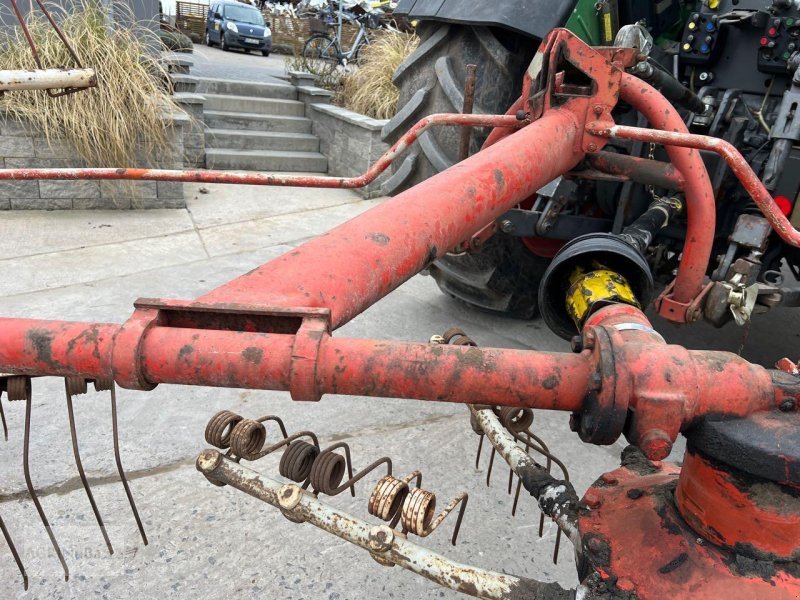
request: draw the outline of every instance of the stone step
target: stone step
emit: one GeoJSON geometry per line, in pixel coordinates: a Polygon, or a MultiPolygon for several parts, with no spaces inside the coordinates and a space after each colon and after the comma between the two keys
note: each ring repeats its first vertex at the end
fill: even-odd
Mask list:
{"type": "Polygon", "coordinates": [[[205,139],[207,147],[219,149],[252,150],[281,150],[301,152],[319,152],[320,141],[316,136],[306,133],[276,132],[250,131],[227,129],[211,129],[206,131],[205,139]]]}
{"type": "Polygon", "coordinates": [[[274,115],[294,116],[301,117],[305,116],[305,104],[295,100],[291,100],[267,98],[252,98],[244,96],[212,94],[204,94],[206,100],[204,106],[206,110],[216,110],[220,111],[274,115]]]}
{"type": "Polygon", "coordinates": [[[196,89],[198,84],[197,78],[191,75],[171,74],[170,76],[173,86],[173,90],[175,94],[184,93],[196,93],[196,89]]]}
{"type": "Polygon", "coordinates": [[[224,111],[210,110],[206,107],[204,111],[204,122],[207,128],[214,129],[235,129],[249,131],[266,131],[277,132],[310,133],[312,126],[311,120],[304,117],[254,114],[256,113],[241,113],[224,111]]]}
{"type": "Polygon", "coordinates": [[[231,170],[284,171],[307,172],[314,172],[323,173],[327,171],[327,157],[317,152],[266,151],[262,150],[241,150],[219,149],[206,149],[206,167],[210,169],[231,170]]]}
{"type": "Polygon", "coordinates": [[[196,92],[207,94],[231,95],[260,98],[266,98],[292,100],[297,100],[297,91],[294,86],[284,83],[276,83],[256,82],[197,77],[198,86],[196,92]]]}

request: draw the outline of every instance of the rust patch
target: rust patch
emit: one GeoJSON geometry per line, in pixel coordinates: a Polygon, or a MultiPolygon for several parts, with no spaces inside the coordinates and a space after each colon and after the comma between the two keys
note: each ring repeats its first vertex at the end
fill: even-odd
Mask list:
{"type": "Polygon", "coordinates": [[[559,382],[557,376],[551,375],[543,380],[542,385],[546,390],[551,390],[557,387],[559,382]]]}
{"type": "Polygon", "coordinates": [[[373,233],[375,232],[367,234],[367,238],[370,239],[377,244],[381,246],[386,246],[390,241],[390,237],[382,233],[373,233]]]}
{"type": "Polygon", "coordinates": [[[242,351],[242,356],[245,361],[255,364],[260,364],[263,358],[264,353],[262,349],[255,347],[249,347],[242,351]]]}
{"type": "Polygon", "coordinates": [[[52,349],[53,336],[49,331],[40,329],[30,329],[26,335],[26,338],[33,348],[36,355],[36,359],[51,366],[58,366],[58,361],[53,360],[52,349]]]}
{"type": "Polygon", "coordinates": [[[182,346],[178,354],[178,360],[186,360],[194,352],[194,348],[191,345],[187,344],[182,346]]]}

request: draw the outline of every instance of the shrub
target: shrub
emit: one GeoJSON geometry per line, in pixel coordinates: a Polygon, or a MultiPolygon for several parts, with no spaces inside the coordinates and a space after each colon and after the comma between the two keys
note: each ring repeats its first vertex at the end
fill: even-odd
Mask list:
{"type": "Polygon", "coordinates": [[[169,31],[159,30],[158,35],[163,46],[167,49],[176,52],[182,52],[189,53],[193,52],[193,41],[186,35],[178,31],[169,31]]]}
{"type": "MultiPolygon", "coordinates": [[[[109,27],[109,12],[98,4],[86,2],[79,7],[68,8],[60,20],[63,31],[85,66],[95,68],[98,82],[97,87],[66,96],[51,99],[44,91],[8,92],[0,99],[0,111],[45,136],[48,142],[63,137],[90,166],[128,167],[137,163],[140,156],[154,163],[170,147],[169,136],[162,119],[164,114],[178,109],[162,84],[169,75],[152,51],[152,46],[158,43],[151,31],[139,25],[131,17],[129,27],[109,27]]],[[[65,47],[41,13],[35,12],[28,17],[28,24],[44,66],[66,66],[74,64],[65,47]]],[[[0,33],[0,69],[36,69],[28,44],[18,26],[0,33]]],[[[119,5],[113,9],[119,14],[119,5]]]]}
{"type": "Polygon", "coordinates": [[[392,82],[393,74],[406,57],[416,48],[419,38],[414,34],[388,31],[382,33],[368,45],[361,49],[357,69],[343,77],[340,100],[347,109],[378,119],[390,118],[394,115],[399,96],[399,91],[392,82]]]}

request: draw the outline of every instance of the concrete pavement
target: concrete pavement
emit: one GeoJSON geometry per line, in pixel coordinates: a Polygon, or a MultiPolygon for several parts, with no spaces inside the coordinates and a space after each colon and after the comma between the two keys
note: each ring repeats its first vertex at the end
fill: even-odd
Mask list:
{"type": "MultiPolygon", "coordinates": [[[[398,473],[422,468],[426,484],[444,502],[463,489],[471,496],[458,547],[449,546],[452,521],[422,543],[461,562],[572,585],[576,583],[570,547],[565,542],[558,566],[550,562],[555,529],[548,523],[543,539],[537,538],[538,512],[531,498],[522,498],[516,520],[510,518],[511,501],[505,492],[507,469],[496,464],[492,489],[485,486],[486,449],[480,469],[473,468],[476,443],[464,407],[402,400],[326,397],[318,404],[293,403],[284,393],[164,385],[149,393],[119,391],[123,459],[150,539],[150,546],[142,547],[114,468],[108,403],[103,395],[80,396],[75,404],[82,458],[117,552],[109,558],[73,465],[61,381],[34,381],[32,475],[73,574],[67,584],[25,489],[21,465],[24,406],[3,401],[10,431],[8,443],[0,443],[0,512],[21,550],[32,584],[26,595],[8,551],[0,541],[0,578],[4,583],[4,597],[45,598],[298,598],[335,600],[369,598],[454,598],[458,596],[400,569],[381,568],[363,552],[309,526],[292,525],[275,510],[233,490],[212,486],[194,470],[194,458],[204,447],[204,424],[217,410],[230,409],[252,418],[269,413],[281,415],[290,430],[314,429],[324,444],[343,439],[351,445],[356,469],[384,454],[393,457],[398,473]]],[[[84,211],[8,213],[0,223],[0,315],[119,322],[129,317],[136,297],[193,298],[383,201],[364,201],[351,191],[208,186],[210,193],[200,194],[200,186],[186,185],[189,209],[166,211],[84,211]]],[[[549,333],[540,321],[520,322],[475,311],[440,294],[430,277],[418,276],[341,329],[341,335],[420,341],[455,325],[463,328],[481,345],[566,351],[566,344],[549,333]]],[[[570,475],[580,493],[604,471],[616,467],[622,443],[609,447],[584,447],[567,428],[567,415],[538,412],[535,428],[571,469],[570,475]]],[[[796,358],[797,312],[777,311],[758,320],[746,340],[744,356],[768,363],[785,354],[796,358]]],[[[745,331],[731,327],[719,334],[704,325],[682,329],[658,323],[666,338],[692,346],[739,350],[745,331]]],[[[342,494],[331,503],[365,519],[370,477],[353,498],[342,494]]],[[[268,457],[255,466],[266,474],[277,476],[277,458],[268,457]]]]}

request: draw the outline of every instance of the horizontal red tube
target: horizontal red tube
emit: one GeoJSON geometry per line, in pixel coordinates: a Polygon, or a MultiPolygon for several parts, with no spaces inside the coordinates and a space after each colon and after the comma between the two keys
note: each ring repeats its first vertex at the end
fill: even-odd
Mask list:
{"type": "MultiPolygon", "coordinates": [[[[675,301],[682,304],[688,304],[698,296],[702,289],[711,254],[715,233],[716,207],[710,179],[700,154],[689,149],[671,146],[666,149],[672,163],[683,176],[688,218],[686,239],[672,294],[675,301]]],[[[620,84],[620,98],[631,105],[645,116],[654,129],[677,132],[681,135],[689,133],[685,123],[670,102],[654,88],[640,79],[624,73],[620,84]]]]}
{"type": "Polygon", "coordinates": [[[787,243],[795,247],[800,247],[800,233],[783,214],[768,191],[742,155],[733,145],[724,140],[707,136],[685,133],[670,132],[623,126],[614,126],[605,131],[597,134],[611,137],[663,144],[668,147],[682,147],[706,150],[721,155],[752,198],[777,234],[787,243]]]}
{"type": "MultiPolygon", "coordinates": [[[[334,394],[518,406],[569,411],[579,410],[586,392],[592,367],[589,361],[578,355],[386,341],[332,338],[326,336],[322,342],[316,365],[316,386],[322,394],[334,394]]],[[[144,375],[151,383],[162,383],[276,390],[290,390],[294,336],[270,334],[164,328],[156,327],[147,333],[142,350],[144,375]]]]}
{"type": "Polygon", "coordinates": [[[299,187],[340,188],[358,188],[366,186],[373,181],[426,130],[433,126],[455,125],[480,126],[515,129],[527,124],[513,116],[492,115],[435,114],[423,118],[406,133],[377,161],[362,175],[350,178],[298,175],[275,175],[256,173],[204,170],[173,170],[130,168],[28,168],[0,169],[0,180],[108,180],[163,181],[220,184],[236,184],[299,187]]]}
{"type": "Polygon", "coordinates": [[[331,311],[331,324],[334,329],[348,321],[509,209],[550,181],[574,167],[583,156],[577,142],[582,133],[578,118],[568,109],[554,109],[535,122],[497,143],[348,222],[198,299],[202,302],[226,302],[294,307],[328,307],[331,311]]]}
{"type": "Polygon", "coordinates": [[[110,377],[113,338],[121,326],[114,324],[0,318],[0,372],[34,375],[78,375],[87,378],[110,377]]]}

